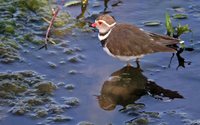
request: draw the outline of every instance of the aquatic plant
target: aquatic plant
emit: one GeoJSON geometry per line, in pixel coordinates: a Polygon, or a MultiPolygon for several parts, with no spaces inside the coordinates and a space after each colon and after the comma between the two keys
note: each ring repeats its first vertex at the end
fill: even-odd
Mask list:
{"type": "Polygon", "coordinates": [[[184,25],[181,25],[180,22],[177,26],[173,26],[170,16],[167,12],[165,15],[166,20],[165,18],[165,24],[167,32],[167,35],[172,36],[170,37],[179,38],[182,34],[186,33],[191,32],[193,31],[190,29],[188,24],[184,25]]]}
{"type": "MultiPolygon", "coordinates": [[[[189,26],[188,24],[184,25],[181,25],[179,22],[177,26],[173,26],[170,16],[167,12],[165,15],[165,21],[166,21],[165,24],[167,32],[167,35],[172,37],[177,38],[179,39],[181,35],[189,32],[193,32],[192,31],[189,26]]],[[[185,61],[185,60],[181,55],[181,54],[184,50],[189,51],[193,51],[193,48],[190,48],[186,47],[184,41],[180,41],[180,48],[178,48],[178,50],[176,54],[178,61],[178,65],[176,69],[179,69],[177,68],[181,67],[185,68],[185,64],[191,65],[190,64],[192,63],[189,61],[185,61]]],[[[186,15],[182,14],[177,14],[176,17],[174,15],[173,18],[178,19],[186,19],[186,15]]],[[[171,64],[171,60],[172,60],[174,56],[174,53],[171,58],[170,63],[168,66],[169,68],[171,64]]],[[[178,46],[174,47],[177,48],[177,47],[178,46]]]]}

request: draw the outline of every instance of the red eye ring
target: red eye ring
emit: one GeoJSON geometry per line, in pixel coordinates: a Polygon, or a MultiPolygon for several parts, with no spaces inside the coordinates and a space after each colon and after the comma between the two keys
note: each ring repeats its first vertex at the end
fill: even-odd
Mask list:
{"type": "Polygon", "coordinates": [[[98,22],[99,25],[103,24],[101,23],[103,22],[98,22]]]}

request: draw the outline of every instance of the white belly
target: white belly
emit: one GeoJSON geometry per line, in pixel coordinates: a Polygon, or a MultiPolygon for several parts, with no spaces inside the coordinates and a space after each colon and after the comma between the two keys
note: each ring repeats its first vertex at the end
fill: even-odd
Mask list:
{"type": "Polygon", "coordinates": [[[106,46],[102,48],[104,49],[103,50],[109,55],[122,61],[126,61],[126,62],[137,59],[138,58],[140,58],[144,56],[145,55],[133,56],[125,56],[113,55],[106,46]]]}

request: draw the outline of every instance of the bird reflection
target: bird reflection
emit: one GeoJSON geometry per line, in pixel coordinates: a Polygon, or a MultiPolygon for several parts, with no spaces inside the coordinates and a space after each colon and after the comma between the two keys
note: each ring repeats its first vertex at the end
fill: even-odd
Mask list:
{"type": "MultiPolygon", "coordinates": [[[[104,9],[103,13],[105,14],[106,13],[110,13],[112,11],[107,11],[108,7],[108,4],[110,0],[104,0],[104,9]]],[[[109,4],[113,7],[119,6],[120,3],[121,5],[122,1],[120,0],[114,0],[109,4]]]]}
{"type": "Polygon", "coordinates": [[[105,13],[108,7],[108,4],[109,0],[104,0],[104,11],[105,13]]]}
{"type": "Polygon", "coordinates": [[[97,97],[99,105],[102,109],[107,110],[114,110],[117,105],[120,105],[124,107],[129,104],[133,104],[136,100],[140,99],[141,97],[150,93],[153,97],[160,99],[164,99],[164,97],[168,97],[169,99],[182,98],[184,97],[177,92],[178,91],[174,91],[167,89],[165,89],[159,86],[154,82],[150,81],[148,81],[148,78],[142,74],[142,70],[137,62],[137,67],[127,66],[126,66],[119,70],[112,73],[108,80],[105,81],[101,89],[101,94],[97,97]]]}

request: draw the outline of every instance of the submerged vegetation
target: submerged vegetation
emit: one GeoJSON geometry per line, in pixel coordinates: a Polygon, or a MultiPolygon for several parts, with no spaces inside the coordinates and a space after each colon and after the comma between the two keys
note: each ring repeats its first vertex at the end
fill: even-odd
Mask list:
{"type": "MultiPolygon", "coordinates": [[[[19,49],[25,48],[29,48],[32,45],[37,45],[37,48],[43,44],[45,40],[45,34],[47,30],[49,23],[50,18],[51,20],[52,11],[50,10],[50,6],[56,6],[56,4],[54,3],[49,3],[48,0],[18,0],[10,1],[2,0],[0,3],[0,58],[1,62],[8,63],[15,62],[13,61],[21,60],[20,54],[18,53],[19,49]]],[[[73,29],[81,27],[81,31],[89,31],[89,26],[83,26],[85,25],[73,18],[68,13],[64,11],[59,11],[58,15],[53,24],[53,28],[52,32],[50,40],[49,38],[50,43],[57,44],[63,40],[55,37],[56,36],[62,37],[63,35],[68,34],[73,34],[73,29]],[[88,30],[84,30],[84,29],[88,29],[88,30]]]]}
{"type": "Polygon", "coordinates": [[[76,106],[80,103],[78,98],[72,97],[63,97],[63,102],[61,103],[56,102],[54,98],[52,96],[55,90],[58,88],[55,83],[45,80],[42,76],[35,72],[31,71],[19,71],[21,72],[1,73],[0,74],[0,106],[2,106],[6,109],[9,108],[9,112],[14,115],[26,115],[34,119],[45,118],[44,122],[43,120],[44,124],[54,122],[63,122],[72,120],[73,118],[62,114],[68,109],[74,106],[76,106]]]}
{"type": "Polygon", "coordinates": [[[10,111],[12,113],[18,115],[23,115],[27,113],[31,113],[32,111],[37,109],[39,105],[44,105],[48,102],[49,103],[53,103],[53,100],[51,99],[51,95],[56,88],[55,84],[49,81],[44,80],[44,78],[36,73],[32,71],[20,71],[22,72],[2,73],[0,75],[0,93],[1,91],[0,99],[1,97],[0,105],[10,106],[12,107],[10,111]]]}
{"type": "MultiPolygon", "coordinates": [[[[66,98],[60,103],[56,102],[53,96],[54,91],[58,88],[55,83],[45,80],[42,76],[37,73],[33,71],[20,71],[16,72],[4,72],[0,73],[0,110],[4,110],[14,115],[25,115],[30,117],[34,119],[44,118],[45,120],[38,124],[45,124],[53,122],[63,122],[72,120],[73,118],[63,114],[66,110],[75,105],[79,104],[79,99],[74,97],[66,98]]],[[[48,25],[48,21],[51,17],[51,11],[49,8],[49,4],[48,0],[15,0],[11,1],[3,0],[0,3],[0,62],[8,64],[17,61],[23,61],[20,52],[26,53],[28,49],[32,49],[33,46],[36,46],[36,49],[43,44],[45,39],[45,35],[48,25]]],[[[54,36],[58,36],[60,37],[66,34],[72,34],[72,29],[80,26],[75,19],[72,18],[67,12],[61,11],[58,16],[53,25],[54,30],[52,30],[51,41],[57,44],[58,43],[58,47],[64,46],[62,39],[58,39],[54,36]]],[[[49,63],[50,67],[55,68],[57,64],[49,63]]],[[[73,53],[79,49],[74,48],[72,49],[73,53]]],[[[0,113],[0,119],[5,116],[0,113]]],[[[76,58],[74,58],[69,61],[76,61],[76,58]]]]}
{"type": "MultiPolygon", "coordinates": [[[[6,71],[2,71],[0,74],[0,120],[5,117],[6,114],[17,116],[25,116],[40,122],[36,124],[51,124],[57,122],[74,122],[77,114],[80,115],[85,115],[85,112],[76,112],[82,110],[87,111],[88,109],[81,109],[82,103],[80,98],[76,96],[85,92],[93,95],[97,91],[87,92],[92,88],[85,88],[89,86],[94,86],[91,83],[97,82],[96,74],[92,74],[92,78],[86,74],[86,78],[93,79],[84,85],[84,90],[80,89],[81,82],[85,80],[77,75],[84,74],[81,72],[88,72],[79,67],[80,66],[86,67],[86,63],[89,66],[87,70],[91,70],[99,75],[98,70],[94,70],[91,64],[83,60],[88,59],[82,54],[85,54],[85,50],[79,47],[74,41],[78,41],[77,32],[90,32],[94,30],[89,27],[91,19],[93,22],[97,15],[103,13],[111,13],[110,9],[123,4],[121,0],[111,1],[110,7],[108,4],[109,0],[99,1],[93,1],[93,3],[88,3],[88,0],[70,0],[60,4],[63,0],[58,1],[48,0],[0,0],[0,62],[2,66],[5,66],[6,71]],[[43,46],[46,41],[49,44],[57,44],[53,47],[56,51],[45,51],[47,56],[40,55],[41,50],[34,55],[33,53],[43,46]],[[68,8],[77,7],[81,8],[81,12],[74,17],[69,12],[64,9],[68,8]],[[34,64],[39,66],[35,69],[43,72],[43,66],[48,69],[45,73],[50,73],[42,75],[36,72],[33,65],[34,64]],[[9,66],[13,67],[13,64],[18,64],[17,71],[11,71],[16,68],[9,69],[9,66]],[[30,61],[25,59],[27,55],[32,57],[32,55],[37,57],[30,61]],[[71,112],[70,108],[77,108],[78,110],[73,112],[73,117],[69,116],[71,112]],[[29,67],[34,70],[23,71],[23,64],[25,67],[29,67]],[[61,10],[55,15],[56,10],[59,5],[61,10]],[[67,39],[66,36],[73,36],[74,40],[67,39]],[[98,11],[91,12],[91,8],[97,8],[98,11]],[[62,97],[59,96],[63,91],[67,93],[62,97]],[[65,84],[65,80],[69,78],[69,84],[65,84]],[[52,82],[61,79],[59,83],[52,82]],[[46,79],[46,76],[50,77],[50,81],[46,79]],[[55,16],[55,20],[51,21],[53,16],[55,16]],[[45,62],[40,65],[38,61],[45,62]],[[52,22],[52,26],[48,29],[48,28],[52,22]],[[104,6],[102,10],[102,2],[104,6]],[[74,42],[72,46],[70,42],[74,42]],[[59,54],[57,51],[61,51],[59,54]],[[44,66],[46,63],[47,67],[44,66]]],[[[160,124],[166,124],[161,118],[171,116],[182,117],[179,112],[173,110],[164,112],[160,111],[146,111],[146,105],[142,103],[131,104],[134,102],[130,99],[131,103],[124,106],[125,107],[118,112],[134,119],[124,121],[124,125],[136,125],[141,124],[146,125],[156,121],[161,122],[160,124]]],[[[184,25],[178,24],[175,27],[175,20],[181,19],[185,20],[189,18],[187,14],[172,14],[172,17],[166,12],[166,19],[165,23],[167,34],[172,37],[178,38],[185,33],[192,32],[188,24],[184,25]]],[[[154,18],[152,21],[145,21],[142,23],[146,26],[162,26],[162,22],[154,18]]],[[[189,64],[192,62],[187,62],[179,55],[184,51],[182,50],[177,52],[179,66],[185,67],[185,63],[189,64]]],[[[95,125],[89,121],[78,121],[76,125],[95,125]]],[[[125,78],[121,88],[130,88],[131,85],[126,84],[129,78],[125,78]]],[[[90,102],[85,103],[84,99],[83,103],[88,104],[89,111],[94,104],[90,102]]],[[[86,45],[91,46],[88,39],[85,39],[86,45]]],[[[90,115],[96,114],[96,109],[88,114],[90,115]]],[[[186,122],[187,123],[199,123],[199,121],[194,121],[186,122]]],[[[182,8],[174,8],[178,11],[182,11],[182,8]]],[[[135,77],[139,82],[141,78],[135,77]]],[[[102,65],[94,68],[102,68],[102,65]]],[[[93,35],[89,34],[92,40],[93,35]]],[[[92,60],[96,61],[96,57],[92,60]]],[[[109,97],[108,101],[112,101],[109,97]]],[[[115,106],[117,110],[120,108],[115,106]]],[[[119,85],[117,85],[118,89],[119,90],[119,85]]],[[[85,98],[85,95],[81,95],[85,98]]]]}

